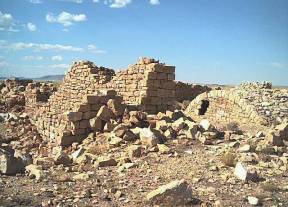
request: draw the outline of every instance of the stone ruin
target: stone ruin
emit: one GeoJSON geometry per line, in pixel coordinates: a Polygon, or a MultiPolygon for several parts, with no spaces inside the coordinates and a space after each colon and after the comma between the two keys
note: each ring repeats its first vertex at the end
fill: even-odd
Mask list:
{"type": "MultiPolygon", "coordinates": [[[[161,111],[165,111],[173,107],[175,99],[175,67],[166,65],[152,59],[142,58],[136,64],[131,66],[126,70],[116,74],[113,70],[102,67],[97,67],[94,63],[87,61],[76,62],[71,68],[66,75],[63,82],[55,93],[49,98],[48,102],[39,108],[33,116],[33,123],[37,126],[39,133],[49,141],[55,142],[61,145],[68,145],[83,138],[91,131],[102,131],[115,123],[117,117],[123,115],[125,107],[141,110],[150,113],[155,113],[161,111]]],[[[34,103],[30,101],[27,103],[34,103]]]]}
{"type": "Polygon", "coordinates": [[[36,110],[42,105],[47,102],[49,98],[53,93],[57,91],[57,88],[54,83],[38,82],[32,82],[34,83],[30,83],[26,86],[25,93],[26,110],[28,110],[32,113],[36,110]]]}
{"type": "Polygon", "coordinates": [[[176,83],[176,99],[178,102],[182,102],[186,100],[192,101],[194,99],[199,95],[205,92],[212,90],[210,87],[206,86],[201,86],[203,85],[185,83],[178,81],[176,83]]]}
{"type": "Polygon", "coordinates": [[[185,113],[197,120],[207,118],[215,123],[221,123],[221,124],[234,122],[242,125],[259,126],[257,127],[265,126],[269,126],[287,121],[288,113],[288,90],[286,89],[272,90],[272,83],[248,83],[246,82],[235,88],[219,90],[212,90],[212,91],[203,93],[193,100],[187,108],[185,113]]]}
{"type": "Polygon", "coordinates": [[[24,94],[26,86],[32,82],[32,80],[27,80],[15,78],[10,78],[12,79],[7,79],[4,81],[0,83],[0,113],[3,113],[9,110],[16,111],[20,111],[25,105],[25,94],[24,94]]]}
{"type": "Polygon", "coordinates": [[[272,83],[244,83],[235,88],[219,90],[210,88],[206,86],[193,85],[175,81],[175,67],[166,65],[153,59],[141,58],[136,64],[130,65],[128,69],[115,73],[114,70],[102,67],[97,67],[94,63],[87,61],[80,61],[74,63],[57,89],[52,88],[44,83],[30,83],[26,89],[26,106],[32,117],[32,121],[36,126],[39,132],[46,141],[55,142],[60,145],[67,146],[76,141],[81,141],[91,132],[97,132],[110,131],[121,122],[125,109],[146,112],[151,114],[175,109],[177,101],[181,102],[185,100],[191,101],[185,112],[189,116],[197,121],[206,118],[216,123],[229,123],[233,122],[258,126],[267,126],[284,121],[288,114],[288,99],[287,90],[272,90],[272,83]]]}

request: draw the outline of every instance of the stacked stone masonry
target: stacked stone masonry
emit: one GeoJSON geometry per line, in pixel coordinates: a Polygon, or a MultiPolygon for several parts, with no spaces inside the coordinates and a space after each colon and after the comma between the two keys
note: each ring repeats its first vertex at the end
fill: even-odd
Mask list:
{"type": "Polygon", "coordinates": [[[175,98],[175,66],[167,66],[152,59],[145,58],[141,58],[137,63],[129,67],[128,70],[122,71],[116,74],[112,81],[112,87],[117,91],[118,95],[122,96],[125,103],[128,104],[139,106],[138,109],[148,112],[153,113],[166,110],[173,105],[175,98]]]}
{"type": "Polygon", "coordinates": [[[276,123],[280,123],[288,119],[288,89],[283,89],[279,90],[275,89],[268,89],[261,87],[255,87],[255,84],[248,84],[254,87],[247,87],[247,83],[244,87],[240,86],[239,88],[220,90],[213,90],[207,93],[207,92],[200,95],[190,103],[185,112],[197,120],[207,118],[216,122],[229,123],[233,122],[254,125],[262,125],[269,126],[276,123]]]}
{"type": "Polygon", "coordinates": [[[89,127],[88,125],[89,119],[93,118],[102,105],[106,103],[111,98],[116,98],[116,91],[103,91],[100,89],[105,89],[109,87],[109,83],[111,79],[115,74],[113,70],[95,66],[92,62],[86,61],[81,61],[75,63],[68,72],[58,90],[49,99],[47,103],[38,110],[34,117],[34,121],[40,133],[50,141],[61,140],[68,138],[71,140],[79,139],[89,131],[89,127]],[[76,116],[76,119],[70,117],[76,116]]]}
{"type": "MultiPolygon", "coordinates": [[[[68,145],[75,141],[78,141],[85,137],[89,132],[97,130],[103,130],[105,126],[113,124],[110,118],[119,116],[119,111],[123,112],[121,105],[122,103],[136,105],[138,109],[153,113],[166,110],[173,105],[175,98],[175,67],[171,66],[167,66],[156,61],[154,59],[142,58],[138,63],[129,67],[127,71],[122,71],[116,74],[110,69],[95,66],[92,62],[86,61],[77,62],[71,67],[57,91],[52,94],[47,102],[37,110],[32,120],[37,127],[40,134],[49,141],[56,142],[62,145],[68,145]],[[103,118],[102,113],[109,114],[109,118],[103,118]],[[116,107],[118,110],[112,110],[116,107]]],[[[32,84],[28,91],[33,90],[32,84]]],[[[35,95],[31,95],[34,101],[35,95]]]]}
{"type": "Polygon", "coordinates": [[[190,100],[190,101],[197,97],[199,95],[205,92],[208,92],[212,89],[210,87],[206,86],[201,86],[203,85],[185,83],[178,81],[176,83],[176,87],[175,91],[176,95],[176,100],[180,102],[181,102],[185,100],[190,100]]]}
{"type": "Polygon", "coordinates": [[[57,90],[56,86],[52,83],[48,83],[34,82],[33,83],[29,83],[26,87],[25,95],[25,99],[26,109],[33,110],[35,111],[36,110],[43,104],[47,102],[50,96],[57,90]]]}

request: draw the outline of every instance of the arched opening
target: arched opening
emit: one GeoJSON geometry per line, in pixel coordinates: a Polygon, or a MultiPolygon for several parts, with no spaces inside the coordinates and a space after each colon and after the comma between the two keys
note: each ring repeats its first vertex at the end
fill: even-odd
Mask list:
{"type": "Polygon", "coordinates": [[[209,101],[207,100],[202,100],[201,103],[200,108],[198,112],[198,115],[204,115],[206,112],[209,106],[209,101]]]}

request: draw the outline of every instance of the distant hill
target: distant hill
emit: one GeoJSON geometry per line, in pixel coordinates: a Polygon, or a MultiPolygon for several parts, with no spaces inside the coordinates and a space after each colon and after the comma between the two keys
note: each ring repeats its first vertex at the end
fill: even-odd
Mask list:
{"type": "Polygon", "coordinates": [[[62,81],[64,77],[64,75],[46,75],[48,76],[43,76],[38,78],[34,78],[33,80],[40,81],[62,81]]]}

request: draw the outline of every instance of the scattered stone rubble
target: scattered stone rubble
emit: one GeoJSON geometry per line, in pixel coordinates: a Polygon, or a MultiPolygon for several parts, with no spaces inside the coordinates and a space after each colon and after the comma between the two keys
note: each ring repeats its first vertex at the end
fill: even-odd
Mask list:
{"type": "Polygon", "coordinates": [[[0,199],[1,205],[50,206],[65,206],[69,205],[88,206],[191,206],[195,205],[208,206],[234,206],[261,205],[265,206],[288,205],[287,171],[288,167],[288,123],[285,119],[287,102],[287,91],[270,89],[265,86],[257,87],[253,84],[244,85],[250,89],[239,88],[228,90],[208,90],[194,99],[193,93],[181,99],[192,99],[191,103],[185,112],[174,107],[177,95],[168,93],[179,89],[174,81],[174,67],[162,64],[152,59],[142,58],[138,63],[119,73],[115,74],[113,70],[96,66],[90,62],[84,61],[75,63],[65,77],[64,81],[55,89],[55,84],[45,83],[30,83],[21,89],[25,98],[26,111],[16,111],[7,108],[0,115],[0,183],[1,190],[0,199]],[[273,107],[279,107],[278,122],[266,118],[255,107],[247,110],[254,102],[242,102],[248,95],[269,93],[265,96],[275,98],[273,107]],[[240,119],[241,112],[245,116],[251,113],[247,119],[252,126],[264,121],[268,122],[267,126],[256,132],[241,130],[231,124],[232,118],[242,126],[245,119],[240,119]],[[219,109],[229,111],[229,117],[216,119],[212,111],[219,109]],[[195,103],[209,100],[209,106],[203,115],[198,114],[204,107],[195,103]],[[215,120],[228,123],[226,127],[217,127],[215,120]],[[247,94],[239,99],[235,94],[247,94]],[[163,104],[166,99],[170,98],[172,102],[163,104]],[[150,100],[159,99],[153,105],[150,100]],[[166,89],[163,84],[172,85],[166,89]],[[21,185],[21,195],[17,190],[21,185]]]}

